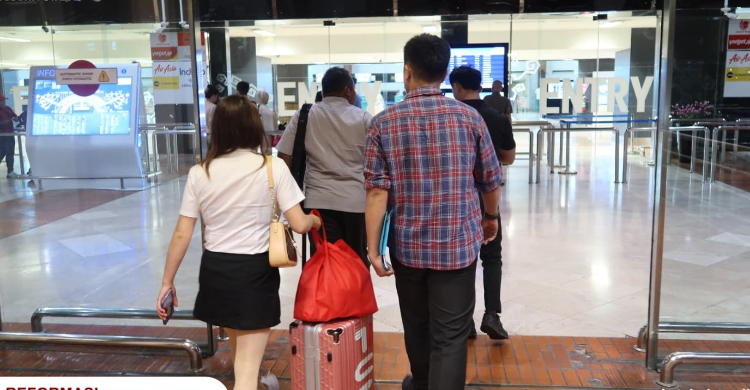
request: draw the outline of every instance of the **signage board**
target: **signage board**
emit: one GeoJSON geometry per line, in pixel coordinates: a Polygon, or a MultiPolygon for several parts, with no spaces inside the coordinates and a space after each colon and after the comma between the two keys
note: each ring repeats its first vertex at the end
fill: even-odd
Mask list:
{"type": "Polygon", "coordinates": [[[725,72],[724,97],[731,98],[743,98],[750,97],[750,20],[730,20],[728,26],[728,33],[725,72]]]}
{"type": "Polygon", "coordinates": [[[117,84],[118,80],[117,68],[111,68],[101,69],[95,68],[93,69],[65,69],[57,70],[56,75],[56,82],[60,85],[81,85],[104,84],[117,84]]]}

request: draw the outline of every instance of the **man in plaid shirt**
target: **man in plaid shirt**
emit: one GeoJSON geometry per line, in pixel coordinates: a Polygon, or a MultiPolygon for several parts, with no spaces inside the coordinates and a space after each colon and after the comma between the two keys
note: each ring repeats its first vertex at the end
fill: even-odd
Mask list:
{"type": "Polygon", "coordinates": [[[471,330],[475,299],[476,260],[481,245],[494,239],[498,231],[498,212],[501,171],[485,122],[476,110],[455,100],[443,96],[438,86],[446,79],[451,47],[443,39],[424,33],[411,39],[404,48],[404,83],[408,93],[403,101],[387,109],[374,118],[369,129],[365,149],[365,183],[367,190],[366,219],[369,257],[377,274],[382,277],[395,273],[407,352],[413,376],[404,380],[403,388],[419,390],[456,390],[464,388],[467,353],[466,340],[471,330]],[[394,271],[388,270],[378,246],[386,207],[394,210],[389,247],[394,271]],[[481,213],[477,188],[481,194],[488,213],[481,213]]]}

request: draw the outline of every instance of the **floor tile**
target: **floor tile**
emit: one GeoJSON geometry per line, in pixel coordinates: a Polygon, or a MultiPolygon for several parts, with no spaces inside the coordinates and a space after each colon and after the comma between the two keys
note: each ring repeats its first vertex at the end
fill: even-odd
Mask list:
{"type": "Polygon", "coordinates": [[[104,234],[87,236],[60,240],[58,241],[79,255],[83,257],[111,254],[121,252],[131,251],[132,248],[104,234]]]}
{"type": "Polygon", "coordinates": [[[708,238],[706,240],[712,241],[735,245],[739,245],[747,247],[750,247],[750,235],[737,234],[731,233],[722,233],[722,234],[708,238]]]}

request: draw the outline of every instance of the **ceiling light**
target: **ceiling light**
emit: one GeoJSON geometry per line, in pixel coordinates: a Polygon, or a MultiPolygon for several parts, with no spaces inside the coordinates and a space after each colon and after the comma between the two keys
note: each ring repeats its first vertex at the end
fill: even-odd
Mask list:
{"type": "Polygon", "coordinates": [[[26,64],[16,63],[0,62],[0,66],[26,66],[26,64]]]}
{"type": "Polygon", "coordinates": [[[611,28],[619,25],[623,23],[622,21],[614,21],[605,23],[599,25],[600,28],[611,28]]]}
{"type": "Polygon", "coordinates": [[[30,42],[32,41],[28,39],[24,39],[5,37],[0,37],[0,40],[2,40],[15,42],[19,42],[23,43],[30,42]]]}
{"type": "Polygon", "coordinates": [[[276,36],[276,34],[262,29],[257,29],[252,31],[257,35],[266,36],[270,36],[268,37],[276,36]]]}
{"type": "Polygon", "coordinates": [[[437,27],[433,25],[426,25],[428,26],[423,26],[423,32],[433,34],[437,32],[437,27]]]}

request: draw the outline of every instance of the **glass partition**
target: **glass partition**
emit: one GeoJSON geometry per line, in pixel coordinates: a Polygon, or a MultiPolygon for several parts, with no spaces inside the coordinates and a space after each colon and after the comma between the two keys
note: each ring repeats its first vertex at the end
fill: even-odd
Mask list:
{"type": "MultiPolygon", "coordinates": [[[[0,304],[4,322],[27,323],[35,309],[46,306],[151,308],[159,288],[171,232],[176,222],[186,172],[196,161],[195,133],[190,58],[190,36],[184,28],[163,28],[153,23],[56,26],[0,27],[0,93],[7,97],[6,105],[21,119],[13,119],[13,133],[0,128],[0,142],[14,141],[15,151],[0,162],[0,207],[3,223],[0,229],[1,262],[5,271],[0,276],[0,304]],[[81,69],[87,66],[73,63],[83,59],[97,67],[93,87],[80,89],[60,77],[67,68],[81,69]],[[165,59],[160,57],[160,42],[170,54],[165,59]],[[175,92],[185,95],[176,101],[175,92]]],[[[196,290],[189,287],[194,273],[186,272],[177,278],[184,278],[186,306],[190,306],[196,290]]],[[[192,256],[187,265],[197,272],[198,257],[192,256]]],[[[191,249],[200,254],[200,238],[191,249]]]]}
{"type": "MultiPolygon", "coordinates": [[[[729,18],[719,9],[709,9],[698,12],[677,9],[675,21],[674,55],[670,64],[672,73],[671,98],[671,130],[664,145],[666,174],[662,181],[666,194],[663,238],[662,271],[660,275],[661,291],[656,309],[660,325],[658,351],[649,351],[653,363],[672,351],[696,352],[703,349],[700,345],[676,344],[668,339],[731,340],[747,340],[750,318],[748,312],[747,263],[750,258],[750,235],[746,232],[750,222],[750,173],[747,123],[744,119],[750,117],[750,89],[743,61],[750,54],[750,47],[745,44],[748,34],[746,16],[739,9],[727,11],[737,20],[729,18]],[[692,50],[696,42],[703,42],[705,50],[692,50]],[[687,327],[693,328],[682,335],[674,333],[687,327]],[[727,330],[727,323],[735,323],[735,330],[727,330]]],[[[735,352],[731,344],[712,344],[710,349],[716,352],[735,352]]]]}

